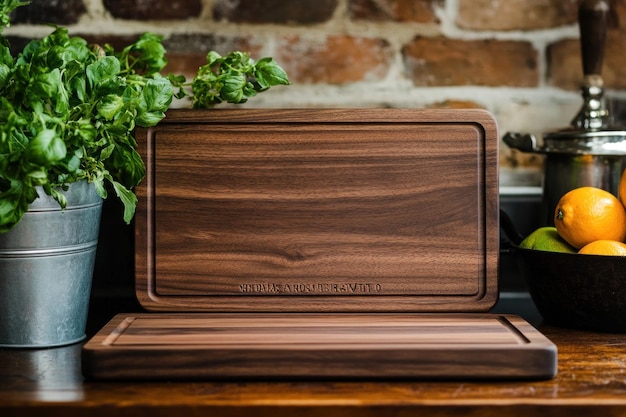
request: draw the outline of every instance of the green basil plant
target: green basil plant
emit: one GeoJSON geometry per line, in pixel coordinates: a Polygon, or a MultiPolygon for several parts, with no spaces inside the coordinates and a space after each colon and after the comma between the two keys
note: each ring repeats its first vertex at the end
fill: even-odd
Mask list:
{"type": "Polygon", "coordinates": [[[124,219],[128,224],[134,215],[137,199],[133,190],[145,176],[145,165],[136,149],[134,128],[154,126],[162,120],[174,97],[181,98],[189,95],[193,108],[208,108],[222,102],[241,103],[272,86],[290,84],[286,72],[271,58],[264,58],[256,62],[246,53],[235,51],[224,57],[212,51],[207,54],[207,64],[198,69],[196,77],[190,82],[180,75],[160,75],[167,62],[161,36],[146,32],[133,43],[116,52],[110,45],[91,45],[83,38],[69,35],[67,28],[57,27],[47,37],[29,42],[21,52],[13,57],[8,41],[1,31],[10,24],[10,14],[14,9],[28,3],[17,0],[0,0],[0,118],[0,233],[8,231],[19,222],[31,203],[38,197],[38,186],[65,208],[66,202],[61,192],[74,182],[86,180],[94,184],[99,195],[104,199],[111,188],[124,204],[124,219]]]}

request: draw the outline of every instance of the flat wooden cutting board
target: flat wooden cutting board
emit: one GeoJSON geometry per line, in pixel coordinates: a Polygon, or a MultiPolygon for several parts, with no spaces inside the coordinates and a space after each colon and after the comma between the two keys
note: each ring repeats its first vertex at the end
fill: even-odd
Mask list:
{"type": "Polygon", "coordinates": [[[497,299],[498,215],[498,140],[495,120],[484,110],[371,109],[240,109],[203,111],[184,110],[168,112],[166,119],[156,127],[137,131],[140,152],[147,165],[146,179],[137,190],[139,202],[136,220],[136,294],[143,307],[152,311],[236,312],[319,311],[487,312],[497,299]]]}
{"type": "Polygon", "coordinates": [[[136,315],[118,315],[83,347],[83,372],[88,378],[171,380],[185,379],[352,378],[511,379],[543,379],[556,375],[556,346],[522,319],[512,316],[481,314],[278,314],[179,314],[149,313],[136,315]]]}
{"type": "Polygon", "coordinates": [[[520,318],[484,315],[497,300],[498,216],[498,139],[495,121],[486,110],[355,109],[248,110],[170,111],[164,122],[153,128],[137,130],[139,150],[147,165],[146,179],[137,191],[139,202],[136,220],[136,294],[142,306],[155,313],[117,317],[84,347],[84,373],[90,377],[108,379],[281,378],[550,378],[556,371],[556,347],[520,318]]]}

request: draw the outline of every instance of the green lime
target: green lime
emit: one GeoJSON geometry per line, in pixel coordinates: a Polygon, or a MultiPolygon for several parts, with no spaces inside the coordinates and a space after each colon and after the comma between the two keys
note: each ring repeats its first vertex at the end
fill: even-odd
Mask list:
{"type": "Polygon", "coordinates": [[[521,248],[548,251],[553,252],[576,253],[576,249],[570,245],[560,237],[555,227],[545,226],[547,227],[541,227],[534,231],[523,240],[519,245],[521,248]]]}

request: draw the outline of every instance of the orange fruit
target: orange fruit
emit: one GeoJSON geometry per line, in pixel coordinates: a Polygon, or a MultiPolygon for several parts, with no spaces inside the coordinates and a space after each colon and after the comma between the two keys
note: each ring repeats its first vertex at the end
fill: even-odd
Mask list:
{"type": "Polygon", "coordinates": [[[563,195],[556,206],[554,217],[555,226],[560,236],[571,245],[578,249],[596,240],[610,240],[623,242],[626,238],[626,209],[619,199],[609,192],[595,187],[581,187],[570,191],[563,195]]]}
{"type": "Polygon", "coordinates": [[[586,245],[579,250],[579,254],[607,255],[612,256],[626,256],[626,244],[617,241],[605,240],[597,240],[586,245]]]}

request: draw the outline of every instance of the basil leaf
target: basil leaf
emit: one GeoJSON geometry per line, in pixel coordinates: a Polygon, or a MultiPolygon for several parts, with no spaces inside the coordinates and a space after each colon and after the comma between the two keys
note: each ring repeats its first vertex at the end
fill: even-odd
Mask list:
{"type": "Polygon", "coordinates": [[[94,185],[97,193],[102,199],[106,199],[108,197],[108,193],[105,186],[104,187],[104,183],[103,179],[99,178],[97,179],[96,179],[92,182],[94,185]]]}
{"type": "Polygon", "coordinates": [[[145,76],[150,76],[159,72],[166,66],[167,62],[165,49],[162,44],[162,37],[148,32],[142,35],[139,40],[125,49],[124,54],[134,57],[131,69],[142,72],[145,76]]]}
{"type": "Polygon", "coordinates": [[[103,149],[100,154],[100,158],[101,160],[105,160],[109,158],[113,152],[115,147],[115,145],[114,144],[110,144],[110,145],[103,149]]]}
{"type": "MultiPolygon", "coordinates": [[[[106,199],[105,181],[110,182],[125,207],[124,219],[129,222],[135,210],[136,200],[132,190],[145,176],[145,165],[136,149],[137,143],[133,135],[136,126],[151,127],[162,121],[174,97],[181,98],[189,95],[187,89],[191,89],[193,106],[206,108],[222,102],[241,103],[273,85],[288,83],[285,72],[270,59],[264,58],[256,64],[247,53],[236,51],[223,56],[213,51],[207,52],[207,64],[198,69],[196,77],[189,84],[184,76],[170,75],[165,77],[160,74],[167,62],[161,36],[146,33],[118,53],[110,45],[90,46],[84,38],[70,36],[67,28],[57,27],[46,37],[28,42],[21,52],[12,57],[8,39],[0,35],[0,232],[5,231],[17,222],[37,195],[35,186],[40,185],[61,204],[66,204],[57,188],[85,179],[93,183],[99,195],[106,199]]],[[[17,0],[0,0],[0,23],[5,27],[10,23],[9,13],[24,2],[17,0]]]]}
{"type": "Polygon", "coordinates": [[[167,78],[161,77],[153,79],[149,79],[146,84],[142,92],[142,106],[141,108],[154,113],[155,111],[162,112],[166,111],[171,103],[173,95],[173,89],[171,84],[167,78]]]}
{"type": "Polygon", "coordinates": [[[87,66],[86,70],[87,76],[91,86],[94,87],[101,83],[104,79],[115,77],[119,73],[121,68],[119,60],[112,56],[106,56],[87,66]]]}
{"type": "Polygon", "coordinates": [[[5,233],[21,220],[23,213],[27,210],[19,206],[22,201],[4,193],[0,193],[0,233],[5,233]]]}
{"type": "Polygon", "coordinates": [[[8,66],[4,64],[0,64],[0,86],[2,86],[6,84],[10,79],[11,70],[8,66]]]}
{"type": "Polygon", "coordinates": [[[124,105],[122,97],[115,95],[109,94],[101,99],[98,104],[97,107],[98,114],[108,121],[113,120],[118,113],[120,113],[124,105]]]}
{"type": "Polygon", "coordinates": [[[148,111],[144,112],[137,116],[137,120],[136,121],[138,126],[145,127],[149,127],[154,126],[160,122],[165,116],[165,113],[160,111],[152,112],[148,111]]]}
{"type": "Polygon", "coordinates": [[[129,224],[133,217],[136,209],[137,202],[137,198],[133,192],[129,190],[117,181],[112,181],[115,193],[119,197],[123,204],[124,208],[124,213],[123,217],[125,222],[129,224]]]}
{"type": "Polygon", "coordinates": [[[202,66],[198,71],[191,84],[192,92],[192,107],[197,108],[207,108],[224,101],[231,103],[241,103],[274,85],[286,85],[290,83],[284,70],[271,58],[264,58],[255,63],[248,54],[238,51],[229,53],[225,58],[212,51],[207,54],[207,64],[202,66]]]}
{"type": "Polygon", "coordinates": [[[56,131],[49,129],[44,129],[39,132],[29,143],[26,151],[30,162],[39,165],[45,166],[53,164],[65,158],[66,154],[66,147],[64,141],[57,135],[56,131]]]}
{"type": "Polygon", "coordinates": [[[50,98],[55,97],[62,82],[60,70],[56,67],[55,69],[47,73],[40,74],[35,76],[32,82],[28,93],[43,98],[50,98]]]}
{"type": "Polygon", "coordinates": [[[286,72],[271,58],[263,58],[256,63],[255,78],[263,88],[268,88],[277,85],[290,85],[286,72]]]}
{"type": "Polygon", "coordinates": [[[231,75],[225,79],[224,84],[220,92],[224,100],[230,103],[240,103],[246,99],[243,93],[243,89],[246,85],[247,81],[245,75],[241,74],[234,74],[236,75],[231,75]]]}
{"type": "MultiPolygon", "coordinates": [[[[74,133],[82,142],[87,143],[95,141],[98,134],[98,131],[93,122],[89,119],[82,119],[76,122],[75,127],[74,133]]],[[[82,155],[82,150],[78,149],[81,153],[82,155]]]]}

